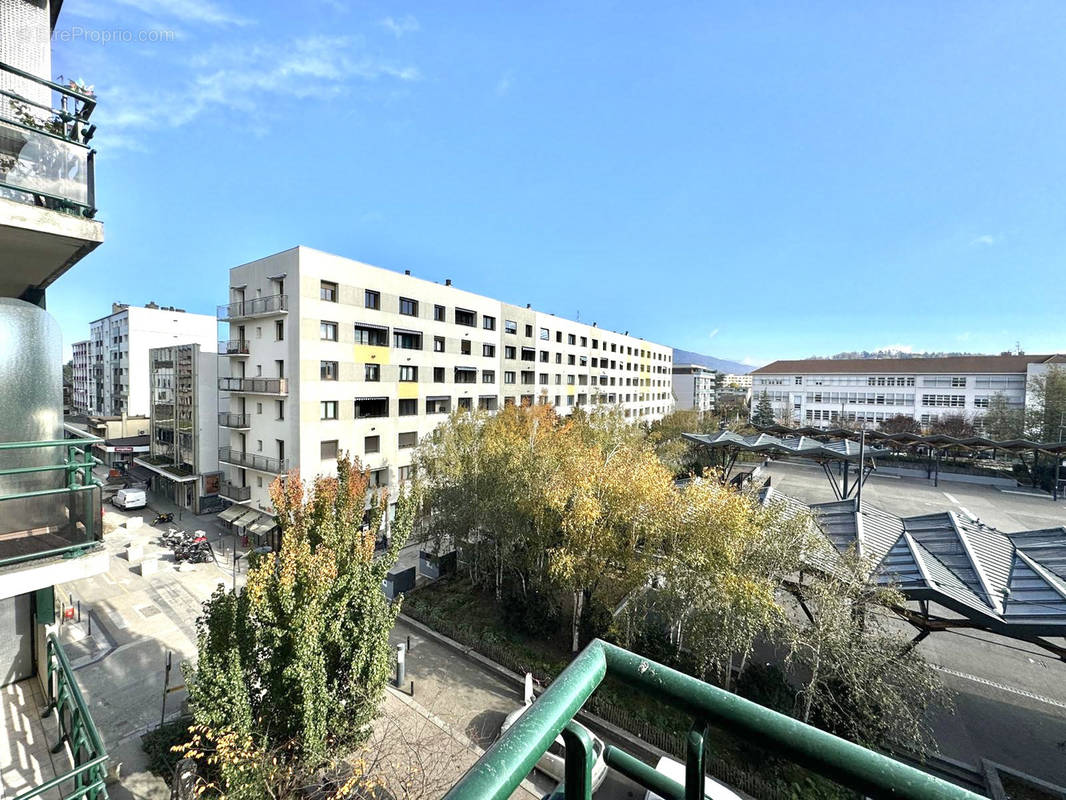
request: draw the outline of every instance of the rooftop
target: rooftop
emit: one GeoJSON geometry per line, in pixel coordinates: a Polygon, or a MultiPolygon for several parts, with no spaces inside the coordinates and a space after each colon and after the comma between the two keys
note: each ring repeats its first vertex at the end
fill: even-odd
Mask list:
{"type": "Polygon", "coordinates": [[[1066,356],[1058,354],[1033,355],[924,357],[889,359],[823,359],[779,360],[752,371],[752,375],[787,374],[903,374],[954,373],[1025,373],[1030,363],[1066,363],[1066,356]]]}

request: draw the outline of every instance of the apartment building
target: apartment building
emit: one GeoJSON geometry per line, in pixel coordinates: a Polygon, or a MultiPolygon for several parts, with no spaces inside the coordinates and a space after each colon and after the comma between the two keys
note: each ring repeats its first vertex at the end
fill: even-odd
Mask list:
{"type": "Polygon", "coordinates": [[[716,389],[719,375],[717,371],[699,364],[680,364],[674,363],[672,373],[672,387],[677,409],[695,410],[701,412],[711,412],[715,411],[716,389]]]}
{"type": "Polygon", "coordinates": [[[88,340],[83,340],[72,344],[72,385],[71,408],[72,413],[80,415],[88,413],[89,405],[90,348],[88,340]]]}
{"type": "Polygon", "coordinates": [[[734,389],[751,389],[753,385],[753,378],[751,374],[735,374],[731,373],[722,375],[722,386],[734,389]]]}
{"type": "Polygon", "coordinates": [[[1049,364],[1063,362],[1066,357],[1059,355],[1005,355],[883,359],[815,359],[775,362],[753,371],[753,408],[765,391],[778,418],[789,416],[797,423],[828,427],[842,418],[850,422],[875,425],[897,415],[911,416],[922,425],[931,425],[945,415],[962,415],[980,427],[981,417],[995,395],[1002,395],[1010,407],[1024,408],[1030,378],[1046,370],[1049,364]]]}
{"type": "Polygon", "coordinates": [[[217,340],[217,320],[212,316],[189,313],[175,307],[161,307],[153,303],[140,307],[114,303],[111,314],[91,322],[88,355],[90,369],[87,390],[90,414],[116,416],[123,414],[149,416],[150,409],[149,349],[177,344],[196,343],[209,352],[214,350],[217,340]]]}
{"type": "Polygon", "coordinates": [[[220,359],[214,344],[205,352],[199,344],[192,343],[149,349],[149,380],[151,400],[148,456],[133,459],[135,463],[153,473],[150,482],[151,492],[195,513],[203,513],[217,506],[221,485],[221,474],[218,468],[219,423],[225,422],[218,410],[218,370],[220,359]]]}
{"type": "Polygon", "coordinates": [[[226,473],[223,496],[269,513],[272,509],[267,490],[275,475],[297,466],[306,477],[334,470],[338,453],[347,451],[371,469],[374,484],[395,487],[410,476],[411,453],[419,441],[455,409],[497,410],[506,403],[552,404],[560,414],[604,404],[618,405],[632,421],[654,421],[672,410],[672,348],[462,290],[447,280],[441,284],[307,248],[298,247],[230,270],[230,303],[219,308],[219,317],[230,324],[229,339],[221,349],[230,356],[230,377],[218,380],[229,401],[218,459],[226,473]]]}
{"type": "Polygon", "coordinates": [[[102,545],[100,488],[92,482],[89,442],[63,442],[62,338],[58,322],[45,310],[46,289],[103,240],[103,226],[95,218],[90,119],[96,98],[51,80],[51,33],[61,6],[58,0],[0,0],[0,143],[0,406],[0,688],[0,737],[6,745],[0,796],[91,796],[103,783],[108,769],[106,753],[57,634],[61,600],[54,586],[107,572],[109,555],[102,545]],[[53,719],[42,729],[42,713],[53,719]]]}

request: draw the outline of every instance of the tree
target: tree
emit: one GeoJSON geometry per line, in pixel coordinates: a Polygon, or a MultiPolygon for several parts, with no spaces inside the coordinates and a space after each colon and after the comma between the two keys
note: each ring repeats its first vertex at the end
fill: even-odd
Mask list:
{"type": "Polygon", "coordinates": [[[691,442],[683,438],[682,433],[710,433],[718,431],[718,419],[710,414],[702,415],[694,409],[679,409],[650,424],[647,439],[660,459],[678,476],[692,472],[700,472],[706,464],[706,457],[702,450],[691,442]]]}
{"type": "Polygon", "coordinates": [[[1023,408],[1010,406],[1002,393],[996,393],[989,401],[988,409],[982,418],[982,423],[985,436],[996,441],[1004,441],[1023,437],[1025,425],[1025,416],[1023,408]]]}
{"type": "Polygon", "coordinates": [[[757,426],[763,427],[773,425],[775,420],[773,408],[767,391],[763,390],[759,397],[752,419],[752,423],[757,426]]]}
{"type": "Polygon", "coordinates": [[[921,427],[919,423],[913,416],[902,414],[897,414],[884,420],[880,425],[880,430],[886,433],[921,433],[921,427]]]}
{"type": "Polygon", "coordinates": [[[1033,439],[1046,442],[1057,442],[1066,439],[1066,428],[1062,427],[1066,422],[1066,370],[1056,365],[1050,365],[1046,371],[1031,377],[1027,386],[1026,417],[1027,435],[1033,439]]]}
{"type": "Polygon", "coordinates": [[[967,438],[976,436],[976,430],[971,419],[960,413],[944,414],[930,426],[930,433],[951,436],[957,438],[967,438]]]}
{"type": "Polygon", "coordinates": [[[805,616],[791,615],[789,660],[801,668],[794,671],[804,677],[796,715],[801,719],[868,747],[883,747],[889,743],[923,753],[933,742],[927,719],[927,710],[935,705],[950,706],[951,697],[934,669],[920,655],[902,633],[882,625],[873,611],[903,604],[903,597],[895,588],[878,586],[869,580],[869,565],[850,552],[843,554],[831,571],[808,573],[802,581],[791,586],[805,616]]]}
{"type": "Polygon", "coordinates": [[[330,762],[349,753],[366,739],[392,665],[388,637],[400,605],[387,602],[380,586],[409,535],[415,502],[414,492],[398,498],[391,545],[385,556],[375,559],[374,544],[387,498],[374,496],[367,525],[363,524],[370,475],[344,455],[337,462],[337,478],[319,476],[306,488],[295,470],[272,484],[271,495],[281,533],[281,550],[256,559],[249,571],[246,586],[237,593],[220,587],[205,604],[203,616],[198,620],[198,664],[184,666],[199,743],[195,753],[216,759],[210,766],[222,794],[237,799],[284,795],[330,762]]]}

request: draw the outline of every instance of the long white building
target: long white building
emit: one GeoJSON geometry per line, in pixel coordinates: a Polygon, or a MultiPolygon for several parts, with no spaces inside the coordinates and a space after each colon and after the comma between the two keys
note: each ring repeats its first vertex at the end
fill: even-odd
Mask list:
{"type": "Polygon", "coordinates": [[[875,425],[897,415],[911,416],[922,425],[931,425],[947,414],[962,415],[979,426],[983,414],[996,394],[1002,394],[1011,407],[1024,408],[1030,378],[1046,370],[1049,364],[1066,362],[1066,355],[1007,355],[881,359],[814,359],[773,362],[752,372],[752,410],[756,408],[763,391],[768,395],[777,418],[789,416],[795,423],[828,427],[842,418],[848,421],[875,425]]]}
{"type": "Polygon", "coordinates": [[[451,280],[437,283],[303,247],[297,247],[230,270],[230,303],[219,309],[219,317],[230,324],[229,340],[222,349],[230,355],[230,378],[219,378],[220,390],[229,394],[225,433],[221,436],[219,461],[227,474],[223,495],[269,514],[273,510],[267,490],[275,475],[297,466],[306,477],[335,470],[337,454],[347,451],[372,470],[374,484],[395,486],[409,477],[413,447],[455,408],[496,410],[506,403],[546,403],[565,415],[575,408],[603,404],[618,405],[631,420],[651,422],[672,410],[672,348],[508,303],[451,286],[451,280]]]}
{"type": "Polygon", "coordinates": [[[74,397],[84,392],[88,401],[87,411],[91,414],[104,416],[137,415],[150,416],[149,349],[182,344],[198,344],[207,352],[214,352],[217,344],[217,320],[213,316],[189,313],[173,307],[160,307],[151,303],[144,308],[115,303],[112,307],[112,313],[90,323],[90,335],[87,355],[89,367],[82,387],[75,373],[74,397]]]}
{"type": "Polygon", "coordinates": [[[699,364],[682,364],[674,363],[672,371],[672,388],[677,408],[712,413],[715,409],[716,391],[718,376],[717,371],[699,364]]]}

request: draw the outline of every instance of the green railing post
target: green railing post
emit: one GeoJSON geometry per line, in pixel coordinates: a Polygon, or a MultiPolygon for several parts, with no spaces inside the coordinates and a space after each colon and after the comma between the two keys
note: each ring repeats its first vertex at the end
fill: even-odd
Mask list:
{"type": "Polygon", "coordinates": [[[688,733],[686,740],[686,769],[685,794],[686,800],[703,800],[704,792],[703,793],[705,768],[705,740],[708,728],[707,723],[697,719],[688,733]]]}
{"type": "Polygon", "coordinates": [[[592,779],[591,774],[595,755],[590,735],[584,728],[575,724],[571,720],[561,732],[565,749],[565,765],[564,774],[565,800],[592,800],[592,779]]]}

